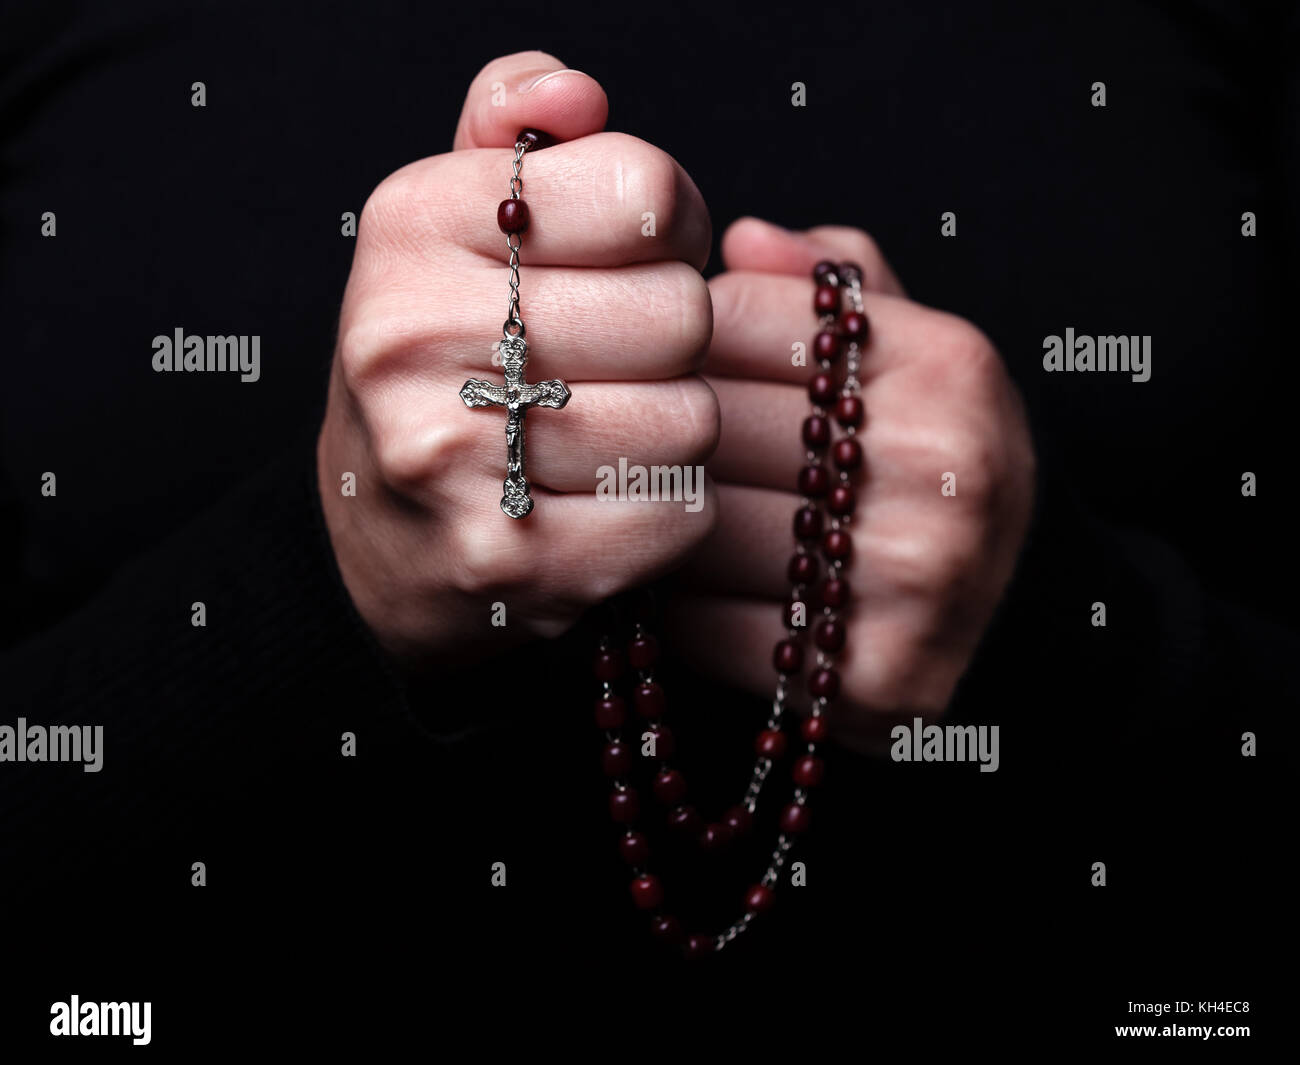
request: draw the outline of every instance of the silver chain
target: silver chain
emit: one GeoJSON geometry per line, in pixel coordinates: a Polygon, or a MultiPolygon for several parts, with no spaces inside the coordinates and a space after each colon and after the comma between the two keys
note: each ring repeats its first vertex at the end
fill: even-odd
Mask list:
{"type": "MultiPolygon", "coordinates": [[[[526,333],[519,306],[519,252],[523,236],[519,233],[507,234],[507,245],[510,251],[509,265],[510,269],[510,293],[507,317],[503,329],[505,336],[522,336],[526,333]]],[[[515,143],[515,154],[513,164],[513,173],[510,183],[510,199],[519,201],[523,188],[523,181],[521,177],[522,162],[528,146],[522,140],[515,143]]]]}

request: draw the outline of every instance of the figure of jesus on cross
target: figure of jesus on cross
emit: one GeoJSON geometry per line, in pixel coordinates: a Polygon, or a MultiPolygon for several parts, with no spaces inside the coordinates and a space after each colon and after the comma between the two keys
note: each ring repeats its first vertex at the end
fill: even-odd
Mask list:
{"type": "Polygon", "coordinates": [[[504,494],[500,503],[501,509],[511,518],[522,519],[530,513],[534,505],[524,471],[524,417],[528,407],[539,406],[560,409],[568,402],[571,392],[563,381],[555,379],[529,384],[524,381],[524,370],[527,360],[527,343],[521,331],[513,335],[506,333],[499,345],[506,379],[503,387],[478,379],[469,379],[459,393],[467,407],[504,406],[508,413],[506,427],[507,449],[507,478],[504,483],[504,494]]]}

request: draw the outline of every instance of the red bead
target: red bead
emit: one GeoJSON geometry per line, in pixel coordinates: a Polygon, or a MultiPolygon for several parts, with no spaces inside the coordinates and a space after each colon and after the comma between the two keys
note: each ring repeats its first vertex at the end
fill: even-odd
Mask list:
{"type": "Polygon", "coordinates": [[[803,467],[800,472],[798,480],[798,487],[801,494],[811,498],[818,498],[825,495],[829,491],[831,483],[830,475],[824,465],[814,464],[803,467]]]}
{"type": "Polygon", "coordinates": [[[860,344],[866,339],[869,329],[868,320],[864,314],[854,311],[850,311],[841,317],[841,327],[843,334],[852,340],[856,340],[860,344]]]}
{"type": "Polygon", "coordinates": [[[813,349],[815,358],[820,361],[824,360],[833,362],[839,359],[843,353],[843,342],[838,333],[832,330],[821,330],[814,337],[813,349]]]}
{"type": "Polygon", "coordinates": [[[748,832],[752,826],[752,814],[743,806],[735,806],[726,811],[723,818],[724,823],[732,830],[734,836],[739,836],[748,832]]]}
{"type": "Polygon", "coordinates": [[[657,682],[646,682],[639,685],[633,692],[634,705],[638,713],[647,719],[656,719],[664,714],[666,699],[662,688],[657,682]]]}
{"type": "Polygon", "coordinates": [[[853,395],[843,395],[837,402],[835,408],[835,417],[841,426],[848,428],[859,428],[863,423],[865,415],[865,407],[860,397],[853,395]]]}
{"type": "Polygon", "coordinates": [[[825,447],[830,441],[830,423],[827,418],[819,415],[812,415],[805,419],[802,430],[802,438],[805,445],[810,448],[818,448],[825,447]]]}
{"type": "Polygon", "coordinates": [[[818,372],[811,378],[808,387],[808,392],[811,402],[817,406],[822,407],[827,406],[835,397],[835,387],[834,382],[830,374],[818,372]]]}
{"type": "Polygon", "coordinates": [[[773,665],[776,671],[786,674],[792,674],[800,672],[803,662],[803,650],[801,645],[791,640],[782,640],[775,645],[773,657],[773,665]]]}
{"type": "Polygon", "coordinates": [[[809,678],[808,687],[809,691],[814,697],[832,699],[840,692],[840,681],[839,674],[833,669],[820,669],[813,672],[809,678]]]}
{"type": "Polygon", "coordinates": [[[644,875],[634,880],[630,888],[634,903],[641,910],[652,910],[658,908],[663,902],[663,890],[657,878],[651,875],[644,875]]]}
{"type": "Polygon", "coordinates": [[[693,833],[699,830],[701,822],[700,816],[693,806],[686,804],[673,808],[668,817],[668,822],[671,828],[686,833],[693,833]]]}
{"type": "Polygon", "coordinates": [[[675,944],[681,941],[683,937],[683,931],[681,925],[674,917],[667,915],[660,915],[653,918],[651,926],[652,934],[660,941],[671,944],[675,944]]]}
{"type": "Polygon", "coordinates": [[[653,788],[656,798],[666,805],[674,805],[678,803],[686,796],[687,786],[685,779],[680,772],[670,769],[664,769],[656,777],[653,783],[653,788]]]}
{"type": "Polygon", "coordinates": [[[619,845],[620,854],[626,863],[635,867],[644,865],[649,856],[649,847],[647,839],[642,833],[630,831],[621,838],[619,845]]]}
{"type": "Polygon", "coordinates": [[[827,557],[833,560],[843,560],[848,558],[852,551],[852,541],[850,535],[842,530],[835,529],[826,533],[823,542],[823,550],[827,557]]]}
{"type": "Polygon", "coordinates": [[[670,758],[675,751],[675,739],[673,734],[667,726],[660,723],[656,723],[648,730],[655,738],[654,756],[661,759],[670,758]]]}
{"type": "Polygon", "coordinates": [[[516,135],[516,143],[523,143],[526,151],[542,150],[553,145],[555,141],[549,134],[533,128],[525,128],[516,135]]]}
{"type": "Polygon", "coordinates": [[[816,787],[822,780],[824,768],[822,760],[814,755],[805,755],[796,762],[791,774],[796,785],[802,788],[816,787]]]}
{"type": "Polygon", "coordinates": [[[620,741],[613,741],[605,746],[602,756],[603,771],[607,775],[613,777],[623,776],[631,771],[632,763],[632,753],[628,745],[620,741]]]}
{"type": "Polygon", "coordinates": [[[849,602],[850,590],[847,580],[840,577],[831,577],[822,583],[820,591],[820,600],[822,605],[835,609],[841,608],[849,602]]]}
{"type": "Polygon", "coordinates": [[[757,754],[761,757],[772,759],[778,759],[783,756],[786,749],[786,737],[782,731],[774,729],[769,729],[761,732],[756,739],[755,748],[757,754]]]}
{"type": "Polygon", "coordinates": [[[706,826],[700,835],[699,840],[701,847],[707,851],[716,851],[721,849],[731,842],[733,835],[732,831],[725,823],[713,823],[706,826]]]}
{"type": "Polygon", "coordinates": [[[812,274],[814,282],[819,285],[836,285],[838,281],[836,264],[828,260],[822,260],[815,264],[812,274]]]}
{"type": "Polygon", "coordinates": [[[755,914],[765,912],[771,908],[775,900],[775,895],[771,888],[765,885],[760,884],[752,886],[747,892],[745,898],[745,910],[755,914]]]}
{"type": "Polygon", "coordinates": [[[659,656],[659,648],[656,640],[653,636],[645,635],[631,641],[627,647],[628,660],[634,668],[642,670],[648,669],[655,664],[659,656]]]}
{"type": "Polygon", "coordinates": [[[597,726],[602,729],[611,730],[621,727],[625,719],[625,704],[623,698],[613,695],[609,695],[596,700],[595,717],[597,726]]]}
{"type": "Polygon", "coordinates": [[[782,832],[788,834],[799,834],[807,830],[810,819],[810,814],[808,809],[804,804],[792,803],[785,807],[780,817],[779,826],[782,832]]]}
{"type": "Polygon", "coordinates": [[[817,626],[814,637],[816,644],[820,649],[829,653],[836,653],[844,647],[846,639],[845,627],[840,621],[832,619],[825,619],[817,626]]]}
{"type": "Polygon", "coordinates": [[[497,212],[497,223],[502,232],[508,234],[515,234],[522,233],[527,230],[529,223],[529,210],[525,201],[521,199],[507,199],[500,202],[497,212]]]}
{"type": "Polygon", "coordinates": [[[593,667],[595,675],[599,680],[612,682],[616,680],[622,675],[624,667],[623,655],[618,650],[603,650],[596,655],[593,667]]]}
{"type": "Polygon", "coordinates": [[[687,937],[685,944],[685,953],[688,958],[697,960],[711,956],[716,950],[716,940],[711,936],[700,934],[693,934],[687,937]]]}
{"type": "Polygon", "coordinates": [[[804,540],[816,539],[823,531],[823,516],[820,510],[812,506],[805,506],[796,511],[793,524],[794,534],[797,539],[804,540]]]}
{"type": "Polygon", "coordinates": [[[851,485],[840,483],[831,490],[826,503],[827,510],[834,515],[841,517],[851,514],[856,506],[856,493],[851,485]]]}
{"type": "Polygon", "coordinates": [[[804,719],[801,725],[801,734],[804,740],[809,743],[816,743],[822,741],[828,733],[829,726],[826,716],[811,716],[804,719]]]}
{"type": "Polygon", "coordinates": [[[814,303],[814,310],[818,315],[835,314],[841,307],[841,298],[838,287],[828,284],[819,284],[815,290],[814,303]]]}
{"type": "Polygon", "coordinates": [[[619,823],[629,823],[635,820],[639,813],[639,803],[636,791],[630,788],[613,790],[609,798],[609,810],[611,819],[619,823]]]}
{"type": "Polygon", "coordinates": [[[792,556],[787,569],[787,578],[793,584],[809,584],[816,580],[820,570],[820,564],[816,556],[802,551],[792,556]]]}
{"type": "Polygon", "coordinates": [[[837,467],[844,471],[852,471],[858,469],[862,463],[862,451],[860,443],[854,437],[847,437],[837,441],[833,448],[833,458],[837,467]]]}
{"type": "Polygon", "coordinates": [[[839,264],[838,271],[839,276],[846,284],[850,284],[854,282],[861,283],[863,278],[863,272],[861,267],[856,263],[851,261],[847,261],[839,264]]]}

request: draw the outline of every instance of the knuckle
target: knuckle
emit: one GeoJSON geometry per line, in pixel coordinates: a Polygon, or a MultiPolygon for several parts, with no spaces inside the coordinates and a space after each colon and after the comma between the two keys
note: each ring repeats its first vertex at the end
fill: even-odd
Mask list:
{"type": "Polygon", "coordinates": [[[686,460],[692,464],[701,463],[708,459],[717,448],[721,434],[721,412],[719,402],[713,390],[701,376],[693,375],[680,381],[681,401],[678,408],[683,412],[685,424],[682,438],[685,442],[686,460]]]}
{"type": "Polygon", "coordinates": [[[372,446],[376,467],[382,481],[392,489],[403,494],[411,493],[439,479],[454,469],[461,446],[459,435],[451,427],[443,425],[433,427],[425,433],[389,432],[377,434],[372,446]]]}
{"type": "Polygon", "coordinates": [[[978,379],[992,380],[1000,373],[1000,358],[991,341],[976,327],[966,320],[953,315],[943,314],[940,332],[939,347],[947,364],[974,376],[978,379]]]}
{"type": "Polygon", "coordinates": [[[622,205],[635,219],[639,227],[644,212],[654,212],[656,236],[673,232],[682,208],[682,190],[678,165],[667,153],[640,139],[623,134],[615,134],[611,146],[617,158],[618,187],[621,193],[622,205]]]}
{"type": "Polygon", "coordinates": [[[455,536],[456,554],[455,571],[459,588],[469,595],[479,597],[504,594],[521,586],[527,577],[527,566],[520,552],[505,550],[490,525],[485,529],[481,522],[467,521],[460,524],[455,536]]]}

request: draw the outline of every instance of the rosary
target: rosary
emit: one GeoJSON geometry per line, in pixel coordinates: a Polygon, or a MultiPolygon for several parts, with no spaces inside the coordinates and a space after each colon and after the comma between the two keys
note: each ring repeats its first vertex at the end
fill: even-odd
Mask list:
{"type": "MultiPolygon", "coordinates": [[[[850,603],[850,588],[842,573],[853,548],[848,526],[857,502],[852,478],[864,461],[856,435],[865,415],[858,377],[869,325],[863,310],[860,266],[822,262],[815,265],[813,309],[819,323],[812,347],[817,367],[807,386],[812,409],[801,428],[806,461],[797,478],[801,502],[792,522],[795,547],[786,571],[792,590],[783,614],[787,635],[775,645],[772,661],[777,677],[769,718],[755,740],[756,758],[744,797],[714,822],[706,823],[686,800],[687,781],[670,763],[675,740],[663,721],[666,694],[654,675],[660,647],[643,619],[635,622],[623,647],[612,633],[601,636],[593,671],[600,688],[595,707],[596,725],[606,733],[601,765],[613,784],[608,801],[610,818],[623,830],[617,849],[632,871],[630,893],[635,907],[650,914],[653,935],[694,958],[722,950],[774,904],[777,882],[796,839],[809,827],[808,793],[820,783],[825,769],[816,747],[827,736],[827,708],[839,693],[840,679],[833,662],[847,640],[844,617],[850,603]],[[667,822],[676,831],[695,838],[703,849],[713,850],[750,831],[764,783],[789,746],[783,723],[791,686],[804,673],[806,613],[821,609],[812,631],[816,657],[807,680],[808,708],[798,730],[804,747],[791,764],[792,797],[779,814],[777,842],[762,877],[744,893],[742,915],[721,933],[687,933],[676,918],[663,911],[664,886],[648,869],[650,849],[647,837],[635,827],[641,815],[639,793],[630,781],[634,763],[633,750],[621,733],[628,716],[627,700],[617,692],[620,682],[631,689],[632,708],[645,722],[655,763],[652,793],[668,809],[667,822]],[[833,368],[845,362],[843,381],[837,386],[833,368]],[[831,411],[842,431],[832,444],[831,411]],[[827,454],[839,477],[826,464],[827,454]]],[[[501,405],[507,408],[507,476],[500,508],[512,518],[523,519],[534,507],[524,472],[524,415],[531,406],[564,407],[571,393],[559,379],[528,385],[522,377],[528,348],[519,307],[519,248],[530,219],[520,175],[524,154],[549,142],[538,130],[523,130],[517,136],[509,199],[500,203],[496,217],[510,249],[510,303],[500,346],[505,374],[505,387],[472,378],[459,392],[467,407],[501,405]]]]}

